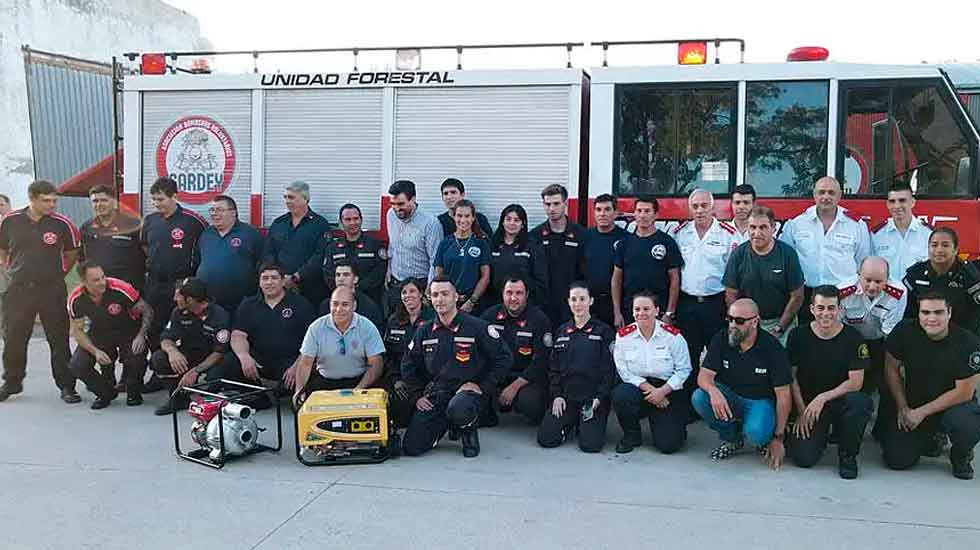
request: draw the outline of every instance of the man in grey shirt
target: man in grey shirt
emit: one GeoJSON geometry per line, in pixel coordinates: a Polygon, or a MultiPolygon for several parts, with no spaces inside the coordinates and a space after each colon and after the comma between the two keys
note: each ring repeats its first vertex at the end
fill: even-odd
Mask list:
{"type": "Polygon", "coordinates": [[[311,393],[318,390],[357,389],[372,387],[379,381],[383,370],[382,356],[385,350],[381,336],[374,324],[367,319],[355,313],[356,303],[352,290],[347,287],[338,287],[331,295],[330,313],[314,321],[308,329],[300,349],[300,356],[296,365],[296,392],[294,401],[298,406],[311,393]]]}
{"type": "Polygon", "coordinates": [[[434,275],[433,261],[440,242],[443,238],[442,226],[437,218],[420,210],[417,205],[415,184],[408,180],[398,180],[389,188],[390,200],[390,208],[386,215],[386,223],[389,242],[388,247],[389,262],[388,266],[387,289],[384,306],[386,316],[394,311],[400,303],[401,283],[410,278],[431,281],[434,275]]]}
{"type": "Polygon", "coordinates": [[[751,298],[757,303],[761,320],[760,327],[774,335],[785,347],[787,334],[796,324],[796,316],[803,302],[804,278],[797,253],[790,245],[774,239],[775,218],[771,208],[764,206],[755,206],[751,211],[748,225],[749,241],[741,244],[732,254],[727,265],[722,282],[726,289],[726,301],[729,306],[740,298],[751,298]]]}

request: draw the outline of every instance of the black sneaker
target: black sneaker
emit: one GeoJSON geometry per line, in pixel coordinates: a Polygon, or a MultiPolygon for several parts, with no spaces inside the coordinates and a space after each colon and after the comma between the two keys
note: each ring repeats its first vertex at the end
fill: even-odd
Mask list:
{"type": "Polygon", "coordinates": [[[932,436],[923,453],[924,456],[932,458],[936,458],[942,456],[946,446],[948,439],[946,434],[940,432],[936,432],[932,436]]]}
{"type": "Polygon", "coordinates": [[[118,392],[114,391],[109,396],[101,397],[96,397],[91,406],[89,407],[93,410],[98,410],[103,409],[109,406],[112,402],[118,395],[118,392]]]}
{"type": "Polygon", "coordinates": [[[480,447],[477,429],[471,429],[462,432],[461,435],[463,456],[467,458],[472,458],[478,456],[480,452],[480,447]]]}
{"type": "Polygon", "coordinates": [[[623,437],[617,444],[615,449],[616,453],[624,454],[629,453],[635,448],[642,446],[642,434],[638,431],[625,431],[623,437]]]}
{"type": "Polygon", "coordinates": [[[838,465],[839,474],[842,479],[850,480],[857,479],[859,470],[857,460],[855,456],[850,456],[840,455],[838,465]]]}
{"type": "Polygon", "coordinates": [[[126,406],[137,406],[142,405],[143,399],[141,394],[133,393],[127,393],[126,406]]]}
{"type": "Polygon", "coordinates": [[[729,458],[738,453],[744,446],[744,439],[740,438],[734,442],[723,442],[709,454],[713,460],[721,460],[729,458]]]}
{"type": "Polygon", "coordinates": [[[23,392],[23,386],[15,386],[7,384],[3,384],[0,388],[0,402],[6,401],[10,397],[23,392]]]}
{"type": "Polygon", "coordinates": [[[456,428],[451,426],[448,430],[448,439],[451,441],[456,441],[460,439],[460,431],[456,428]]]}
{"type": "Polygon", "coordinates": [[[951,455],[952,472],[955,478],[965,480],[972,480],[974,477],[974,470],[972,463],[974,456],[972,451],[963,457],[954,459],[951,455]]]}
{"type": "Polygon", "coordinates": [[[81,402],[81,398],[75,389],[66,388],[61,390],[60,397],[62,401],[68,404],[76,404],[81,402]]]}
{"type": "Polygon", "coordinates": [[[187,408],[189,404],[189,399],[185,396],[174,396],[170,398],[154,411],[154,414],[158,416],[165,416],[173,414],[175,410],[182,410],[187,408]]]}

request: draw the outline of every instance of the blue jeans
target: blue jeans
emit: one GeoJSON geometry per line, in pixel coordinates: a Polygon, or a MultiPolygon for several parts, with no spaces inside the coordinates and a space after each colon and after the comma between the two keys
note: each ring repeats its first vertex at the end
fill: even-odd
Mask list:
{"type": "Polygon", "coordinates": [[[709,428],[717,432],[722,440],[728,442],[737,442],[741,431],[749,443],[758,446],[765,446],[772,439],[776,420],[774,398],[758,399],[749,399],[740,396],[725,385],[716,383],[716,387],[721,391],[728,403],[733,415],[733,420],[725,422],[716,418],[712,409],[709,394],[700,388],[694,392],[691,399],[693,407],[705,421],[709,428]]]}

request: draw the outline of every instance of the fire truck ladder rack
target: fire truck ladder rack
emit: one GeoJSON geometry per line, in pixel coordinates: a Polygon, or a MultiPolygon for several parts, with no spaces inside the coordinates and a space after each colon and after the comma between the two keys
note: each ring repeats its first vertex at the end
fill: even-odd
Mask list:
{"type": "MultiPolygon", "coordinates": [[[[356,73],[359,53],[366,52],[413,50],[421,51],[450,50],[455,50],[457,54],[457,70],[462,70],[462,55],[464,50],[509,49],[522,48],[566,48],[566,68],[572,68],[571,53],[574,48],[586,46],[581,42],[555,42],[551,43],[486,44],[474,44],[419,46],[350,47],[336,48],[254,50],[163,52],[163,55],[174,63],[168,67],[172,74],[178,72],[195,72],[191,70],[178,68],[175,64],[179,57],[204,57],[238,55],[251,55],[253,59],[253,72],[258,73],[258,59],[260,55],[295,54],[326,53],[335,53],[350,52],[353,56],[353,69],[356,73]]],[[[140,52],[128,52],[123,55],[131,61],[135,61],[140,52]]]]}
{"type": "Polygon", "coordinates": [[[720,47],[722,43],[735,43],[739,44],[740,52],[740,58],[739,63],[744,63],[745,47],[745,40],[740,38],[689,38],[687,39],[653,40],[627,41],[595,41],[590,44],[595,45],[601,45],[603,53],[602,66],[608,68],[608,51],[610,46],[643,45],[678,45],[684,43],[712,43],[714,46],[714,63],[719,65],[720,61],[719,55],[720,51],[720,47]]]}

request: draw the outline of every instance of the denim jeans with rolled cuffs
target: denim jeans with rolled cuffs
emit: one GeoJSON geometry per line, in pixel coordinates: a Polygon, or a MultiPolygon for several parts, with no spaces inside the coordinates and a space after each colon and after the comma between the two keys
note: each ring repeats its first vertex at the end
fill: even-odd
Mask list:
{"type": "Polygon", "coordinates": [[[716,418],[713,411],[709,394],[700,388],[695,391],[691,399],[694,408],[712,430],[718,433],[721,439],[726,442],[736,442],[742,434],[748,443],[760,447],[768,444],[774,433],[776,418],[774,398],[752,399],[741,397],[725,385],[716,383],[716,387],[725,397],[733,416],[732,420],[724,421],[716,418]]]}

